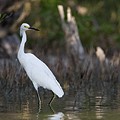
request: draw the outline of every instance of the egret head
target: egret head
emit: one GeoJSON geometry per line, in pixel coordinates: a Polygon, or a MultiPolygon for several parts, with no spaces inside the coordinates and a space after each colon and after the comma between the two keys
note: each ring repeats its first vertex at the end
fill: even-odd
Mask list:
{"type": "Polygon", "coordinates": [[[29,30],[33,30],[40,31],[37,29],[32,27],[28,24],[27,23],[23,23],[20,28],[20,35],[22,36],[24,31],[29,30]]]}
{"type": "Polygon", "coordinates": [[[29,24],[25,23],[23,23],[20,28],[20,30],[24,31],[29,30],[30,26],[29,24]]]}

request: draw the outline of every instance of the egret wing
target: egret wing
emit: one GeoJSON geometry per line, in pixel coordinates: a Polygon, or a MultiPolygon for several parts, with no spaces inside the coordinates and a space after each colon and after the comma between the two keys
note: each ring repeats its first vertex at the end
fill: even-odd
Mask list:
{"type": "Polygon", "coordinates": [[[27,53],[26,56],[27,59],[25,68],[28,75],[33,82],[37,82],[35,83],[39,86],[41,86],[50,90],[51,90],[60,97],[62,97],[64,93],[60,85],[51,71],[47,66],[47,65],[37,58],[37,57],[30,53],[27,53]]]}

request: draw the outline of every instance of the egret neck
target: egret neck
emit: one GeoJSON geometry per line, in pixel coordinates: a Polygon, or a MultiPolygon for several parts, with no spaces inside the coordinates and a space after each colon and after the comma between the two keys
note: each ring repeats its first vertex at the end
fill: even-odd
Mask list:
{"type": "Polygon", "coordinates": [[[27,37],[26,39],[27,35],[26,37],[26,33],[27,32],[23,31],[22,36],[22,40],[19,48],[18,55],[19,56],[20,56],[26,53],[24,53],[24,48],[26,41],[27,37]]]}
{"type": "MultiPolygon", "coordinates": [[[[22,40],[19,48],[18,55],[19,62],[22,64],[24,61],[24,57],[25,59],[24,55],[25,57],[24,47],[27,39],[26,36],[27,38],[26,33],[24,30],[22,33],[22,40]]],[[[22,66],[24,66],[23,64],[22,66]]]]}

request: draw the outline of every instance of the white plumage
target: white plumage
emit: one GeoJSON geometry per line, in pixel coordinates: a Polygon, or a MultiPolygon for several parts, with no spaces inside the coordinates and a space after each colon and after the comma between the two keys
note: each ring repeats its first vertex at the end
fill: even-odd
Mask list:
{"type": "MultiPolygon", "coordinates": [[[[28,30],[32,29],[36,30],[38,29],[32,28],[28,25],[29,24],[23,23],[20,28],[20,34],[22,37],[22,43],[21,41],[20,47],[18,53],[18,57],[19,61],[24,68],[31,81],[32,81],[35,88],[38,94],[38,87],[40,86],[46,89],[53,90],[51,91],[59,97],[61,97],[65,94],[64,93],[60,85],[51,71],[47,66],[47,65],[40,60],[34,55],[30,53],[24,53],[24,49],[25,43],[27,39],[26,40],[26,35],[25,31],[28,30]]],[[[39,93],[38,96],[39,98],[39,93]]],[[[39,99],[40,101],[40,98],[39,99]]]]}

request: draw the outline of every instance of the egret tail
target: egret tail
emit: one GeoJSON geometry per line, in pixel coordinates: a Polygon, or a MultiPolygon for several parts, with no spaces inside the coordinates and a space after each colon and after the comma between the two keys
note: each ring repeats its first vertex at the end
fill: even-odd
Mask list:
{"type": "Polygon", "coordinates": [[[60,85],[56,80],[57,84],[56,86],[55,84],[55,86],[51,88],[54,94],[56,94],[60,99],[64,94],[63,90],[60,85]]]}

